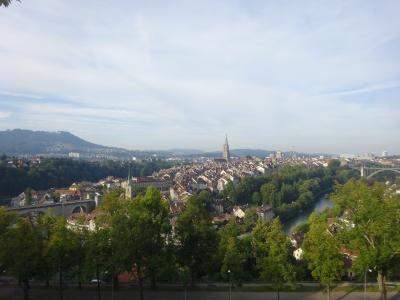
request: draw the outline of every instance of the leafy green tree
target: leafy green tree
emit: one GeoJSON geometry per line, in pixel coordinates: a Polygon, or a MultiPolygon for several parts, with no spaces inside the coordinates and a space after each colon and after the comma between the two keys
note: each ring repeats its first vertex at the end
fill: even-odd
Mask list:
{"type": "Polygon", "coordinates": [[[271,205],[272,206],[275,202],[276,194],[278,193],[278,189],[276,185],[274,183],[270,182],[271,183],[266,183],[261,186],[260,193],[262,197],[262,202],[265,204],[271,205]]]}
{"type": "Polygon", "coordinates": [[[317,279],[323,284],[327,286],[328,296],[328,300],[330,299],[330,288],[334,280],[340,279],[344,272],[344,260],[343,256],[340,252],[340,244],[337,238],[329,232],[326,221],[320,216],[314,213],[309,218],[310,229],[306,235],[303,244],[305,258],[308,262],[308,266],[311,271],[312,276],[317,279]]]}
{"type": "Polygon", "coordinates": [[[38,277],[44,279],[46,283],[47,289],[50,285],[50,280],[56,271],[57,267],[54,261],[47,251],[50,249],[49,245],[52,232],[56,222],[56,218],[51,211],[50,211],[40,217],[38,221],[38,225],[37,228],[40,233],[42,238],[41,240],[43,245],[41,254],[40,259],[39,270],[38,268],[39,273],[38,277]]]}
{"type": "Polygon", "coordinates": [[[265,251],[259,259],[258,262],[258,267],[261,271],[261,278],[265,280],[270,281],[277,292],[277,299],[280,300],[280,291],[286,282],[287,283],[294,284],[295,276],[294,268],[291,262],[292,258],[291,252],[292,248],[287,236],[282,232],[282,225],[278,217],[272,222],[268,231],[266,231],[266,244],[264,249],[265,251]]]}
{"type": "Polygon", "coordinates": [[[240,246],[240,240],[234,237],[230,237],[227,242],[223,256],[221,270],[221,274],[223,278],[227,278],[228,271],[230,273],[229,275],[233,281],[237,281],[239,284],[243,280],[244,276],[244,270],[243,266],[246,260],[246,253],[243,252],[240,246]]]}
{"type": "Polygon", "coordinates": [[[169,221],[169,208],[167,202],[161,198],[160,192],[154,187],[149,187],[144,195],[139,195],[132,201],[127,201],[125,218],[123,218],[121,224],[126,223],[126,226],[121,226],[120,232],[124,233],[123,241],[126,242],[121,244],[126,253],[121,252],[124,257],[125,267],[127,271],[135,270],[138,278],[140,299],[143,299],[143,282],[146,277],[150,278],[153,286],[155,288],[157,278],[161,270],[160,266],[164,264],[167,258],[167,245],[171,242],[169,240],[171,229],[169,221]]]}
{"type": "Polygon", "coordinates": [[[36,276],[40,260],[39,260],[41,252],[41,246],[42,246],[40,233],[35,228],[31,222],[27,219],[19,218],[16,224],[8,229],[1,238],[0,249],[0,256],[7,269],[21,282],[24,295],[24,300],[29,300],[29,280],[36,276]]]}
{"type": "Polygon", "coordinates": [[[156,281],[159,270],[158,266],[160,266],[166,257],[166,247],[171,231],[171,227],[169,221],[169,207],[167,202],[161,198],[160,192],[154,187],[150,186],[143,197],[140,196],[135,199],[133,207],[135,213],[137,213],[136,225],[138,230],[135,241],[136,255],[136,264],[145,270],[145,274],[150,278],[153,289],[156,287],[156,281]]]}
{"type": "Polygon", "coordinates": [[[251,233],[251,247],[253,254],[254,257],[256,258],[257,264],[261,264],[263,259],[268,251],[267,244],[268,240],[267,239],[270,228],[269,223],[261,220],[258,220],[255,227],[253,229],[251,233]]]}
{"type": "Polygon", "coordinates": [[[63,298],[63,288],[64,272],[72,265],[73,259],[74,249],[76,248],[75,241],[73,237],[73,233],[67,227],[65,218],[61,217],[58,217],[51,231],[51,235],[48,244],[48,253],[53,259],[58,268],[59,280],[59,294],[60,300],[64,299],[63,298]]]}
{"type": "Polygon", "coordinates": [[[112,251],[110,235],[110,229],[108,228],[96,227],[96,230],[89,232],[87,238],[87,245],[86,266],[88,269],[89,274],[94,274],[97,282],[97,290],[98,300],[102,299],[101,298],[100,279],[101,281],[102,276],[110,267],[110,259],[112,259],[112,251]]]}
{"type": "Polygon", "coordinates": [[[16,219],[16,215],[7,211],[5,207],[0,206],[0,237],[7,232],[7,231],[11,225],[15,223],[16,219]]]}
{"type": "Polygon", "coordinates": [[[356,181],[352,180],[346,184],[338,187],[332,197],[334,202],[340,209],[343,214],[340,235],[347,247],[359,255],[355,262],[355,266],[361,273],[365,272],[368,268],[374,269],[378,274],[378,282],[381,294],[381,299],[387,299],[387,293],[385,281],[389,271],[394,268],[399,268],[398,261],[400,257],[400,231],[397,224],[399,224],[400,200],[400,196],[392,189],[381,183],[376,182],[370,185],[366,182],[361,180],[356,181]]]}
{"type": "Polygon", "coordinates": [[[219,237],[218,255],[221,262],[221,266],[220,271],[222,278],[227,278],[228,269],[230,271],[230,275],[233,280],[239,282],[245,278],[244,270],[244,266],[247,257],[247,253],[244,248],[244,244],[245,245],[239,237],[243,231],[240,227],[235,221],[235,219],[231,219],[219,232],[219,237]]]}
{"type": "Polygon", "coordinates": [[[205,204],[196,195],[189,197],[186,208],[183,213],[179,216],[175,230],[175,234],[178,247],[178,257],[182,265],[188,268],[190,275],[191,284],[194,285],[195,281],[201,276],[206,274],[212,268],[213,262],[214,250],[217,244],[217,236],[211,222],[211,219],[205,208],[205,204]]]}
{"type": "Polygon", "coordinates": [[[85,215],[83,214],[79,216],[77,222],[78,226],[74,226],[71,228],[72,236],[72,243],[74,247],[72,251],[72,269],[74,277],[78,280],[78,289],[82,289],[82,284],[87,252],[88,252],[88,247],[89,231],[85,225],[85,215]]]}
{"type": "Polygon", "coordinates": [[[258,192],[253,192],[252,197],[252,204],[255,205],[260,205],[262,202],[262,198],[260,193],[258,192]]]}
{"type": "Polygon", "coordinates": [[[245,211],[245,215],[243,223],[244,228],[245,232],[250,232],[256,225],[258,218],[258,216],[256,212],[256,208],[252,207],[254,208],[249,208],[245,211]]]}
{"type": "MultiPolygon", "coordinates": [[[[126,262],[127,250],[125,242],[129,226],[128,219],[128,208],[131,201],[128,202],[120,197],[121,192],[117,190],[113,190],[105,195],[100,209],[100,213],[96,221],[96,225],[102,228],[107,228],[108,230],[110,246],[109,267],[113,283],[113,287],[114,291],[119,286],[118,279],[118,273],[126,270],[125,266],[126,262]]],[[[131,271],[132,266],[132,262],[130,262],[130,267],[129,271],[131,271]]]]}

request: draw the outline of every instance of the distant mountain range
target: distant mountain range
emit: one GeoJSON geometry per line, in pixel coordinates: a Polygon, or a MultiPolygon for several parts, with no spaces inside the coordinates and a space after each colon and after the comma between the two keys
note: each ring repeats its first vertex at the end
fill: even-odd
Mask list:
{"type": "MultiPolygon", "coordinates": [[[[163,157],[176,156],[183,156],[194,157],[198,156],[209,157],[222,157],[222,152],[218,151],[214,152],[207,152],[196,149],[183,149],[177,148],[164,151],[156,151],[150,150],[146,151],[134,150],[129,150],[121,148],[104,146],[92,143],[82,139],[66,131],[51,132],[43,131],[35,131],[20,129],[0,131],[0,154],[15,155],[44,155],[65,156],[72,152],[78,152],[84,157],[130,158],[134,156],[139,158],[153,156],[163,157]]],[[[269,155],[272,151],[253,149],[231,149],[231,156],[257,156],[264,157],[269,155]]]]}
{"type": "Polygon", "coordinates": [[[91,151],[95,151],[101,149],[107,149],[107,147],[88,142],[68,132],[63,131],[55,132],[35,131],[19,129],[0,131],[0,152],[7,154],[18,155],[30,154],[34,155],[39,154],[48,154],[52,153],[57,154],[65,154],[74,151],[82,151],[86,152],[91,151]]]}

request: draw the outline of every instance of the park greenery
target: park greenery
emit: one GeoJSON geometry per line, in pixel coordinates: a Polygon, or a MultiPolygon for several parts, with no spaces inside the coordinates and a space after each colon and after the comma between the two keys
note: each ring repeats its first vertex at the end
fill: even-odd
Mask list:
{"type": "Polygon", "coordinates": [[[190,197],[183,212],[176,219],[170,216],[168,203],[153,186],[133,199],[126,199],[117,191],[108,192],[96,214],[94,231],[84,226],[85,216],[80,216],[75,224],[68,223],[64,218],[55,216],[50,212],[37,218],[19,217],[0,208],[0,267],[19,281],[24,294],[24,299],[29,299],[29,283],[31,279],[42,280],[47,286],[58,281],[59,299],[63,298],[64,282],[75,282],[80,289],[83,283],[95,278],[100,300],[103,281],[111,283],[113,289],[118,289],[118,275],[125,272],[130,274],[138,284],[140,299],[144,298],[144,285],[156,288],[158,282],[181,282],[183,286],[194,285],[199,282],[228,281],[237,286],[247,281],[260,281],[271,284],[279,298],[279,292],[286,286],[296,288],[295,281],[316,279],[327,288],[329,300],[331,287],[336,280],[344,279],[347,271],[351,270],[361,278],[369,268],[377,276],[382,298],[386,299],[385,280],[399,278],[398,270],[400,263],[400,232],[398,228],[400,221],[400,197],[394,190],[382,183],[372,183],[361,180],[351,180],[345,184],[336,186],[332,198],[336,207],[321,214],[312,214],[307,225],[300,228],[304,236],[302,261],[296,261],[292,255],[294,249],[287,235],[283,232],[280,217],[266,222],[252,218],[239,223],[234,217],[223,227],[215,227],[206,206],[212,196],[209,191],[203,191],[190,197]],[[352,266],[345,265],[346,253],[343,249],[354,253],[352,266]]]}
{"type": "MultiPolygon", "coordinates": [[[[40,164],[24,164],[20,167],[8,167],[8,161],[14,161],[14,165],[18,166],[18,159],[8,157],[4,155],[0,157],[0,197],[11,197],[23,192],[28,188],[36,190],[42,190],[51,188],[68,186],[75,182],[84,181],[90,181],[94,182],[107,176],[126,177],[129,166],[129,162],[125,161],[114,161],[110,160],[98,162],[93,162],[82,160],[74,160],[62,158],[45,158],[41,160],[40,164]]],[[[151,160],[153,161],[131,162],[131,172],[132,176],[147,176],[161,169],[170,167],[170,164],[164,160],[151,160]]]]}

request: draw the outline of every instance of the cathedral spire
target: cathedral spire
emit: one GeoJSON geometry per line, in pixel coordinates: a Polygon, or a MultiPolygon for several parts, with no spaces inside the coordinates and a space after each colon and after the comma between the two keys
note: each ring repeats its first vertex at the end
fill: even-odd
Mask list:
{"type": "Polygon", "coordinates": [[[129,163],[128,179],[128,183],[131,183],[132,182],[131,171],[131,163],[129,163]]]}
{"type": "Polygon", "coordinates": [[[227,134],[226,133],[225,143],[223,147],[223,157],[228,163],[230,159],[230,152],[229,147],[227,134]]]}

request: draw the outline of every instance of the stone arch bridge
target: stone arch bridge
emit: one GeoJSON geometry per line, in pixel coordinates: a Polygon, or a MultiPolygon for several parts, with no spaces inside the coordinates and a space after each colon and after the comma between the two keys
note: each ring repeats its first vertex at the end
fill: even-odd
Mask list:
{"type": "Polygon", "coordinates": [[[19,215],[39,214],[46,213],[50,208],[55,215],[64,215],[62,216],[67,217],[75,213],[83,212],[88,213],[94,210],[96,206],[95,200],[79,200],[77,201],[71,201],[56,203],[44,204],[11,208],[8,209],[8,211],[17,213],[19,215]]]}
{"type": "Polygon", "coordinates": [[[370,178],[377,174],[385,171],[389,171],[394,172],[400,174],[400,167],[366,167],[363,165],[360,166],[362,167],[356,169],[360,171],[361,175],[361,177],[369,179],[370,178]]]}

